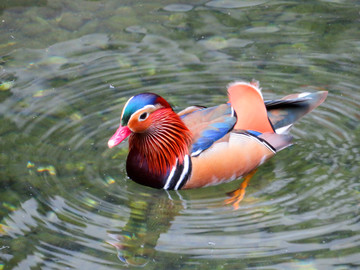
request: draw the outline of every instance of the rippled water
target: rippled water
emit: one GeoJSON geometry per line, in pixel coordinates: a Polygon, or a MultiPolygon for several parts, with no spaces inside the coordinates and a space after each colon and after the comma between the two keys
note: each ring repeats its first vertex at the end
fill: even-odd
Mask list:
{"type": "Polygon", "coordinates": [[[171,1],[134,4],[130,1],[58,1],[18,1],[0,5],[0,51],[1,55],[0,118],[0,269],[121,269],[140,267],[151,269],[353,269],[360,267],[360,218],[359,148],[360,128],[359,98],[360,42],[358,31],[360,5],[353,1],[236,1],[232,0],[196,1],[186,4],[171,1]],[[249,81],[253,78],[260,81],[266,99],[278,98],[293,92],[329,90],[327,101],[294,127],[295,145],[283,151],[260,168],[251,180],[238,210],[224,203],[229,193],[238,187],[242,180],[212,187],[177,192],[157,190],[138,185],[127,178],[125,170],[127,151],[126,143],[115,149],[107,149],[107,141],[117,127],[122,106],[130,96],[147,90],[163,95],[178,111],[192,104],[211,106],[226,101],[226,84],[240,79],[249,81]]]}

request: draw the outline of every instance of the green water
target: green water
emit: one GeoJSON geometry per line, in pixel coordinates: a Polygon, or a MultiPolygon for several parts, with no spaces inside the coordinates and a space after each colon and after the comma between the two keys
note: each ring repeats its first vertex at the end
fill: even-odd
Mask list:
{"type": "Polygon", "coordinates": [[[360,66],[360,2],[351,0],[295,1],[237,0],[176,2],[172,1],[140,1],[0,0],[0,269],[125,269],[141,267],[148,269],[356,269],[360,267],[360,152],[359,74],[360,66]],[[194,104],[212,106],[226,101],[226,85],[233,80],[260,80],[265,99],[279,98],[294,92],[328,90],[329,95],[325,103],[297,124],[292,131],[295,145],[279,153],[260,168],[252,179],[238,210],[226,205],[227,194],[238,187],[241,180],[213,187],[178,192],[157,190],[138,185],[127,178],[125,168],[128,144],[124,143],[115,149],[107,149],[107,141],[117,127],[122,107],[130,96],[145,91],[155,92],[163,96],[178,110],[194,104]]]}

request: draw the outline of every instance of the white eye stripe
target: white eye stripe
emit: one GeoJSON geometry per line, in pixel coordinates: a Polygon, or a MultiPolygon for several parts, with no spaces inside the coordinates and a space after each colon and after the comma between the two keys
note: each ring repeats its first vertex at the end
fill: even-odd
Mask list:
{"type": "MultiPolygon", "coordinates": [[[[130,118],[130,119],[139,112],[145,109],[150,108],[154,109],[155,111],[156,107],[157,106],[151,105],[147,105],[145,106],[140,109],[139,109],[132,114],[130,118]]],[[[148,114],[146,118],[144,119],[140,119],[140,117],[142,114],[138,117],[138,121],[142,121],[146,120],[146,119],[149,115],[149,113],[147,112],[143,112],[148,114]]]]}

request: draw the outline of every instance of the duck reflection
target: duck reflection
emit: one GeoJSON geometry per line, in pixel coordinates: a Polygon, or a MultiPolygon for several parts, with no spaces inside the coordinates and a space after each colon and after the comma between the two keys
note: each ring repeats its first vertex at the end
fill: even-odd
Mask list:
{"type": "MultiPolygon", "coordinates": [[[[182,197],[182,193],[178,191],[152,190],[151,197],[135,198],[129,202],[130,211],[130,216],[125,226],[119,231],[113,231],[108,233],[109,238],[106,242],[116,248],[119,260],[128,265],[143,267],[156,257],[156,246],[162,233],[166,233],[169,229],[175,217],[179,215],[181,211],[187,208],[187,200],[182,197]]],[[[236,190],[225,194],[230,197],[221,202],[222,206],[227,205],[236,211],[245,195],[246,188],[256,171],[256,170],[246,176],[236,190]]]]}
{"type": "Polygon", "coordinates": [[[109,232],[108,236],[113,239],[106,241],[117,249],[119,259],[126,264],[137,266],[145,266],[151,259],[155,257],[157,241],[162,233],[166,233],[170,227],[171,223],[178,214],[182,210],[186,207],[186,202],[177,191],[168,192],[163,190],[157,190],[152,193],[153,197],[146,200],[139,200],[137,197],[130,201],[129,206],[131,210],[129,220],[120,232],[109,232]]]}

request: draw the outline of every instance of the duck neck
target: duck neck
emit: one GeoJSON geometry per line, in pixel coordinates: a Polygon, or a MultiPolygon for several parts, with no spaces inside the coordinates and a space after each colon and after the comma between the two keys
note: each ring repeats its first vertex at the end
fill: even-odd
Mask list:
{"type": "Polygon", "coordinates": [[[191,142],[191,133],[177,114],[170,108],[165,108],[157,111],[151,115],[153,124],[144,133],[133,133],[129,139],[129,146],[130,150],[128,162],[138,164],[128,164],[127,168],[134,170],[139,170],[138,174],[152,175],[160,177],[168,175],[172,167],[176,165],[176,163],[182,164],[185,156],[189,153],[189,146],[191,142]]]}

